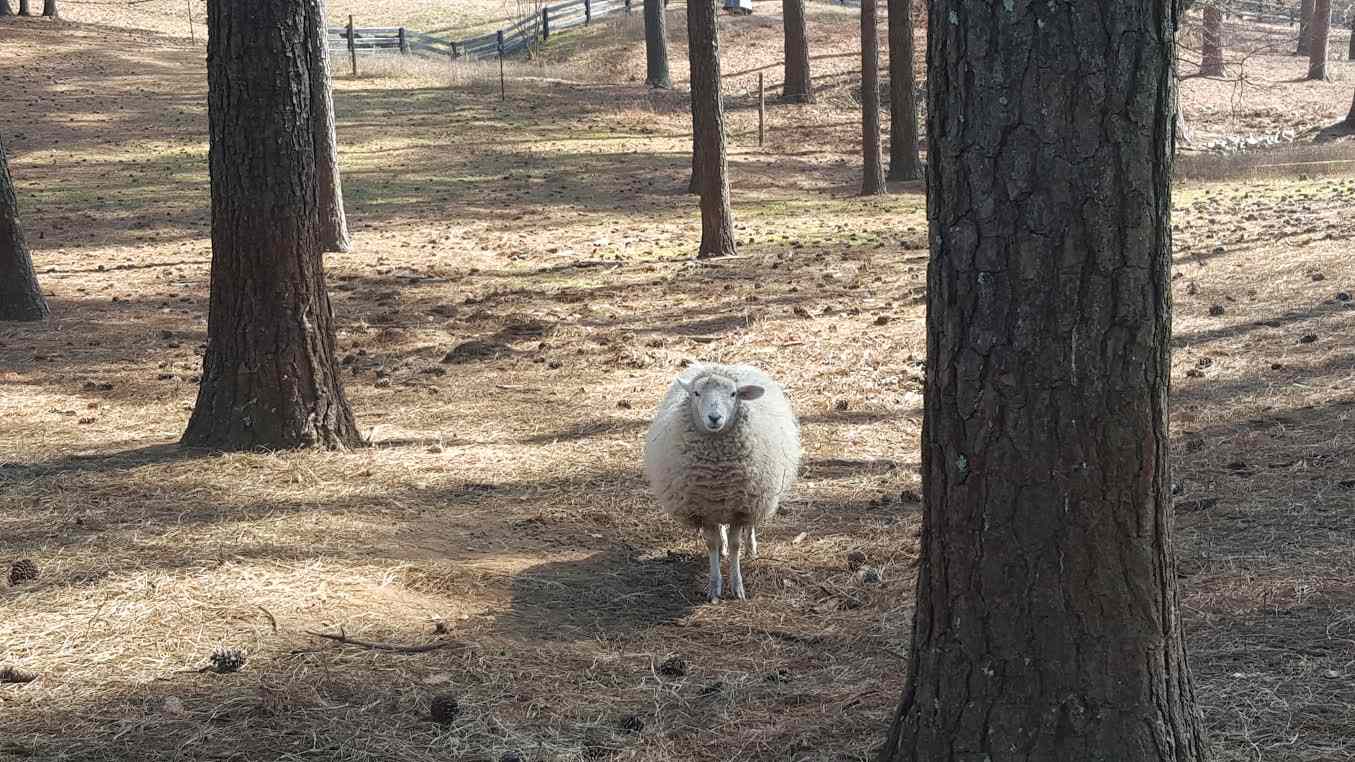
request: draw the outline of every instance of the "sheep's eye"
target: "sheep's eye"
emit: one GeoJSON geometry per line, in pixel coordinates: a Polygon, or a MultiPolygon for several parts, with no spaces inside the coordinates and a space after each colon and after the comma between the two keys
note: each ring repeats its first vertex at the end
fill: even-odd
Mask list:
{"type": "Polygon", "coordinates": [[[692,393],[694,397],[699,397],[701,396],[699,391],[693,391],[692,393]]]}
{"type": "Polygon", "coordinates": [[[731,393],[731,398],[737,398],[737,391],[731,393]]]}

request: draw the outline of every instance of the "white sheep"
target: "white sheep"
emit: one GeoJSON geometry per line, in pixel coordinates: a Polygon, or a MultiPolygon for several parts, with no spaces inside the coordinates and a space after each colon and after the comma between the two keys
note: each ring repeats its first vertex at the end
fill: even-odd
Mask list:
{"type": "Polygon", "coordinates": [[[746,598],[740,567],[740,548],[746,542],[750,558],[756,556],[756,526],[773,516],[796,480],[801,456],[798,422],[780,385],[763,372],[751,366],[698,363],[687,368],[669,387],[646,436],[645,471],[661,510],[701,531],[710,554],[709,601],[718,602],[722,593],[721,554],[727,543],[731,594],[740,599],[746,598]]]}

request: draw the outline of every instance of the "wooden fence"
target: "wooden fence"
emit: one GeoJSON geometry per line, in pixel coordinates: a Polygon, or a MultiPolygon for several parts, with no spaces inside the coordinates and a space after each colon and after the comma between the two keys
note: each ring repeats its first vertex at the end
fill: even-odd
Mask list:
{"type": "Polygon", "coordinates": [[[471,60],[487,59],[514,54],[565,30],[589,24],[596,19],[618,14],[631,14],[633,3],[637,8],[643,0],[569,0],[560,4],[543,6],[540,12],[524,17],[509,27],[476,37],[460,40],[447,39],[401,27],[356,28],[351,26],[328,29],[328,44],[331,54],[345,52],[354,54],[413,55],[471,60]]]}

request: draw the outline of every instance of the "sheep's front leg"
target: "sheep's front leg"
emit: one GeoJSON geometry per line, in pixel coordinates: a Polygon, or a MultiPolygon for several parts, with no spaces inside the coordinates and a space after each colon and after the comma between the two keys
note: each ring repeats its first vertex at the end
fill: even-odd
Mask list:
{"type": "Polygon", "coordinates": [[[751,523],[747,527],[747,537],[745,545],[746,549],[745,556],[751,560],[758,558],[758,545],[755,528],[751,523]]]}
{"type": "Polygon", "coordinates": [[[702,531],[709,554],[709,577],[707,593],[709,603],[718,603],[721,597],[723,584],[720,561],[724,534],[720,525],[702,526],[702,531]]]}
{"type": "Polygon", "coordinates": [[[737,525],[731,527],[728,533],[729,541],[730,587],[732,594],[738,599],[746,599],[745,591],[741,574],[740,556],[741,545],[748,530],[748,525],[737,525]]]}

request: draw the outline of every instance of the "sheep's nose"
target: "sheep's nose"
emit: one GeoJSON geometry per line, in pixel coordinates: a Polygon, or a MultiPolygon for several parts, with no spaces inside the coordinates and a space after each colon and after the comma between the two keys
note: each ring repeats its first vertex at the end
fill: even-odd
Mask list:
{"type": "Polygon", "coordinates": [[[721,422],[722,416],[718,414],[708,414],[707,418],[711,426],[718,426],[721,422]]]}

